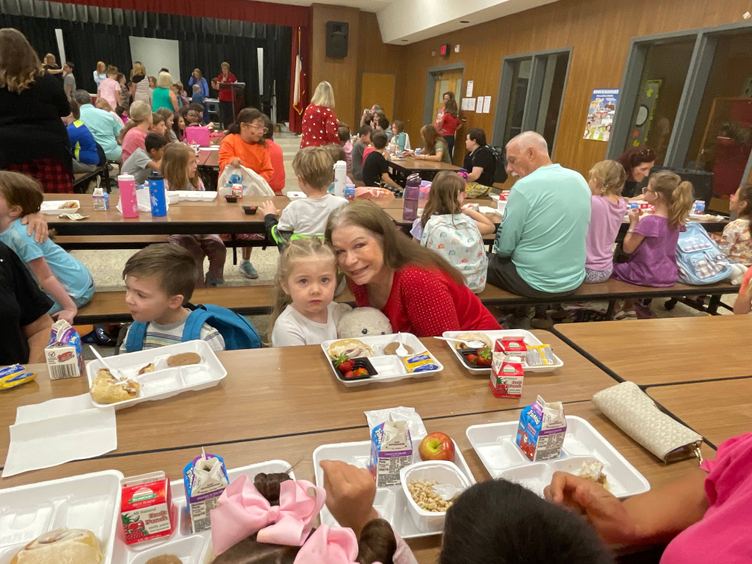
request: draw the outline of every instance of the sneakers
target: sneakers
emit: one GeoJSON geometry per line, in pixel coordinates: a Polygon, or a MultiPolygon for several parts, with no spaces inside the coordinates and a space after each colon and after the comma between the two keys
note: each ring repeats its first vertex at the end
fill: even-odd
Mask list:
{"type": "Polygon", "coordinates": [[[221,278],[217,279],[214,278],[207,275],[205,283],[206,287],[217,287],[225,284],[225,280],[221,278]]]}
{"type": "Polygon", "coordinates": [[[239,265],[239,269],[241,273],[247,278],[252,279],[258,279],[258,274],[256,270],[250,261],[244,261],[239,265]]]}

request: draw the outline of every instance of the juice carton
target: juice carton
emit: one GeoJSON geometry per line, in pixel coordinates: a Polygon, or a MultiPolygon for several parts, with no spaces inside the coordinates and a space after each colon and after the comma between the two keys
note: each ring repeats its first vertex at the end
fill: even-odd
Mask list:
{"type": "Polygon", "coordinates": [[[193,534],[211,528],[210,515],[211,510],[216,506],[219,498],[229,483],[229,479],[223,458],[217,455],[202,453],[186,465],[183,471],[183,477],[192,530],[193,534]]]}
{"type": "Polygon", "coordinates": [[[547,403],[542,397],[538,396],[536,402],[525,407],[520,414],[518,429],[516,437],[516,443],[525,455],[533,462],[559,458],[566,433],[567,424],[562,403],[558,402],[547,403]]]}
{"type": "MultiPolygon", "coordinates": [[[[509,353],[505,352],[504,339],[497,339],[494,346],[489,386],[494,396],[501,398],[517,398],[521,397],[524,380],[524,369],[522,363],[524,358],[521,353],[509,353]]],[[[522,345],[524,348],[524,341],[522,345]]]]}
{"type": "Polygon", "coordinates": [[[85,368],[82,351],[81,339],[77,331],[66,320],[60,320],[53,323],[48,344],[45,348],[45,358],[51,380],[79,377],[85,372],[85,368]]]}
{"type": "Polygon", "coordinates": [[[126,544],[133,544],[170,536],[174,528],[170,484],[164,472],[159,471],[123,479],[121,486],[122,490],[121,509],[121,520],[126,544]]]}
{"type": "Polygon", "coordinates": [[[527,351],[527,347],[523,337],[505,337],[496,340],[495,351],[502,352],[506,354],[516,354],[524,357],[527,351]]]}
{"type": "Polygon", "coordinates": [[[377,482],[377,487],[400,485],[400,468],[411,464],[413,460],[413,454],[412,443],[407,421],[400,420],[398,421],[386,421],[375,426],[371,433],[371,453],[369,467],[377,482]]]}

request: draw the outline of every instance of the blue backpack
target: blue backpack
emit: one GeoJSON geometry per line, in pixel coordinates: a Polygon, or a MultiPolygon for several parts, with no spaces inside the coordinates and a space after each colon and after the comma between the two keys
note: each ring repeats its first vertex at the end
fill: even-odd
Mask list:
{"type": "Polygon", "coordinates": [[[705,230],[703,226],[695,222],[691,222],[686,225],[686,230],[680,233],[677,246],[676,259],[679,272],[679,282],[690,285],[707,285],[722,281],[732,275],[732,267],[729,260],[705,230]]]}
{"type": "MultiPolygon", "coordinates": [[[[225,350],[233,350],[258,348],[262,346],[261,340],[255,329],[246,319],[230,309],[214,305],[200,305],[196,306],[188,305],[192,310],[185,323],[182,338],[182,342],[200,339],[201,328],[205,323],[216,329],[222,336],[225,342],[225,350]]],[[[148,323],[134,321],[130,327],[125,344],[128,352],[142,351],[148,323]]]]}

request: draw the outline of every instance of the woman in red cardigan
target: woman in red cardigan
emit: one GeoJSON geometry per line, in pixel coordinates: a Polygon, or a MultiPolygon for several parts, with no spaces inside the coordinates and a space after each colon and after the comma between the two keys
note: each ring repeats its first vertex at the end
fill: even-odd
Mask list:
{"type": "Polygon", "coordinates": [[[446,330],[491,330],[500,328],[498,322],[465,284],[462,275],[439,255],[423,247],[396,228],[392,219],[374,203],[361,200],[340,208],[330,215],[325,238],[334,248],[339,267],[348,278],[349,285],[355,297],[357,306],[370,306],[379,309],[388,317],[395,332],[409,332],[421,337],[441,335],[446,330]]]}
{"type": "Polygon", "coordinates": [[[321,146],[331,144],[339,144],[338,127],[338,120],[334,110],[335,104],[333,90],[331,84],[326,81],[322,81],[317,86],[310,103],[305,110],[302,120],[302,127],[301,148],[312,146],[321,146]]]}

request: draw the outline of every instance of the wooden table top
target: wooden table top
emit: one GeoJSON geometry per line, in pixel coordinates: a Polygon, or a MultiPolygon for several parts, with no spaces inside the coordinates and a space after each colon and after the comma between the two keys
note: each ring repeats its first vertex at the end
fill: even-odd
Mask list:
{"type": "Polygon", "coordinates": [[[729,438],[752,431],[752,378],[652,387],[646,390],[650,396],[677,417],[716,446],[729,438]]]}
{"type": "Polygon", "coordinates": [[[706,316],[699,317],[670,318],[582,323],[556,325],[555,331],[577,347],[581,351],[624,380],[630,380],[642,386],[752,376],[752,364],[749,359],[749,333],[752,328],[752,318],[745,316],[706,316]]]}
{"type": "Polygon", "coordinates": [[[446,170],[453,171],[460,170],[461,167],[456,165],[447,163],[408,157],[400,158],[394,157],[388,161],[388,164],[406,171],[434,171],[436,172],[446,170]]]}
{"type": "MultiPolygon", "coordinates": [[[[317,446],[324,444],[368,440],[368,432],[364,421],[358,429],[352,429],[241,442],[213,446],[206,443],[207,451],[222,455],[229,469],[273,459],[282,459],[293,465],[296,478],[314,480],[312,453],[317,446]]],[[[31,472],[1,480],[0,487],[10,487],[108,469],[116,469],[129,476],[163,469],[171,479],[181,479],[181,468],[201,450],[192,448],[171,450],[126,456],[102,457],[85,461],[76,461],[54,468],[31,472]]],[[[567,405],[567,413],[585,418],[646,477],[653,487],[660,485],[679,477],[697,465],[695,461],[687,460],[668,465],[661,463],[596,411],[589,401],[567,405]]],[[[441,418],[426,422],[428,431],[441,431],[450,435],[456,442],[476,479],[481,482],[490,478],[465,435],[465,430],[471,425],[516,420],[519,416],[519,410],[482,414],[441,418]]],[[[408,541],[420,563],[436,562],[441,538],[437,535],[408,541]]],[[[712,456],[714,451],[704,446],[704,456],[712,456]]]]}
{"type": "MultiPolygon", "coordinates": [[[[575,401],[590,399],[594,393],[613,384],[612,379],[549,332],[533,331],[542,342],[550,343],[565,366],[551,373],[530,374],[526,377],[522,400],[494,398],[487,386],[488,376],[471,375],[460,365],[446,343],[433,339],[424,340],[428,348],[446,369],[434,376],[389,383],[347,388],[336,381],[320,347],[314,346],[221,352],[219,356],[229,373],[219,386],[195,392],[187,392],[169,399],[143,403],[117,412],[118,454],[169,447],[174,448],[218,442],[247,440],[362,426],[365,420],[363,411],[400,405],[413,406],[424,419],[518,408],[534,401],[539,393],[548,400],[575,401]]],[[[8,426],[14,422],[18,406],[43,402],[49,399],[86,393],[88,388],[85,378],[50,381],[44,365],[36,365],[37,381],[3,392],[0,402],[0,462],[4,461],[9,443],[8,426]]]]}

